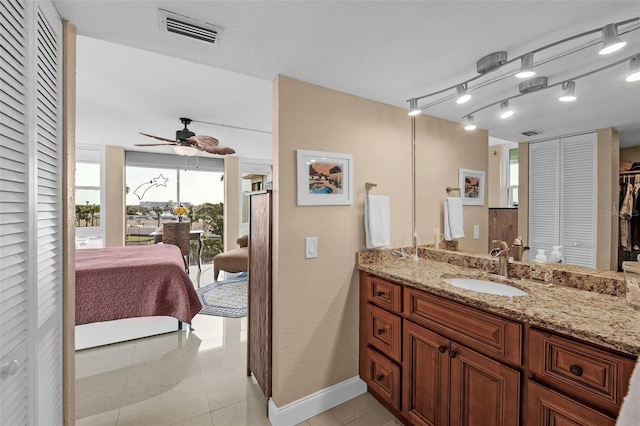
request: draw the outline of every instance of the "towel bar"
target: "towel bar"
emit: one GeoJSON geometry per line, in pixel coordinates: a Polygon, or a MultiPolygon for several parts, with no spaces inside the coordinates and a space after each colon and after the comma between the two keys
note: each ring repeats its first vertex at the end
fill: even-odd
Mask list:
{"type": "Polygon", "coordinates": [[[454,188],[447,186],[446,189],[447,194],[448,194],[453,191],[460,191],[460,188],[454,188]]]}
{"type": "Polygon", "coordinates": [[[377,184],[369,182],[366,182],[365,185],[366,191],[368,197],[370,189],[377,186],[377,184]]]}

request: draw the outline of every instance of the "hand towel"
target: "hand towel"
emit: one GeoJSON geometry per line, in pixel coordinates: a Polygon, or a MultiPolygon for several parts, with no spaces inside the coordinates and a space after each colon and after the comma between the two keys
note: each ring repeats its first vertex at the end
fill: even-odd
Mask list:
{"type": "Polygon", "coordinates": [[[367,249],[376,248],[385,248],[389,247],[390,239],[390,208],[389,197],[377,195],[370,195],[365,198],[365,223],[366,243],[367,249]]]}
{"type": "Polygon", "coordinates": [[[616,425],[619,426],[635,426],[640,425],[640,404],[637,402],[640,401],[640,359],[635,367],[630,380],[628,392],[624,399],[621,407],[616,425]]]}
{"type": "Polygon", "coordinates": [[[444,228],[445,240],[450,241],[456,238],[464,238],[463,223],[463,210],[461,197],[446,197],[444,204],[444,228]]]}

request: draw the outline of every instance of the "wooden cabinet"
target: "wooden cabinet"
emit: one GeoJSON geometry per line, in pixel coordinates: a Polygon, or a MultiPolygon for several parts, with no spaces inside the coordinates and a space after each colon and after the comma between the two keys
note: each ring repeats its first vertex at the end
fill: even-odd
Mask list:
{"type": "Polygon", "coordinates": [[[612,353],[603,349],[554,334],[531,328],[529,332],[529,366],[535,380],[541,384],[565,394],[576,401],[580,401],[608,415],[617,416],[623,399],[627,392],[629,380],[635,364],[632,360],[612,353]]]}
{"type": "Polygon", "coordinates": [[[633,359],[591,344],[542,330],[405,285],[360,272],[360,376],[368,385],[369,391],[406,424],[436,426],[478,425],[579,426],[613,426],[635,364],[633,359]]]}
{"type": "Polygon", "coordinates": [[[414,424],[423,425],[504,425],[518,425],[520,400],[520,372],[480,354],[441,335],[406,320],[404,324],[404,365],[403,386],[404,408],[414,424]]]}
{"type": "Polygon", "coordinates": [[[528,385],[528,415],[524,425],[529,426],[615,426],[615,420],[611,417],[573,400],[561,394],[529,380],[528,385]]]}

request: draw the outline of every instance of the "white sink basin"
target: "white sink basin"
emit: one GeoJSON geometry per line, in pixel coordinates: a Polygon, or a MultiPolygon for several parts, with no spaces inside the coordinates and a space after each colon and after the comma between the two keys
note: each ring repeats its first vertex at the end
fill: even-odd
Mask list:
{"type": "Polygon", "coordinates": [[[517,288],[507,285],[490,281],[468,278],[449,278],[444,280],[447,283],[457,287],[477,292],[503,296],[526,296],[527,293],[517,288]]]}

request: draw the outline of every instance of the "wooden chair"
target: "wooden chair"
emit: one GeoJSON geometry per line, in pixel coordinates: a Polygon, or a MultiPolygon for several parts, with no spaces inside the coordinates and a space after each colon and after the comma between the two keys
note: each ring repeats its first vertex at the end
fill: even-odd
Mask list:
{"type": "Polygon", "coordinates": [[[172,244],[177,246],[180,248],[185,264],[185,269],[188,273],[189,269],[190,239],[190,222],[179,222],[177,223],[167,223],[163,224],[162,242],[165,244],[172,244]]]}

